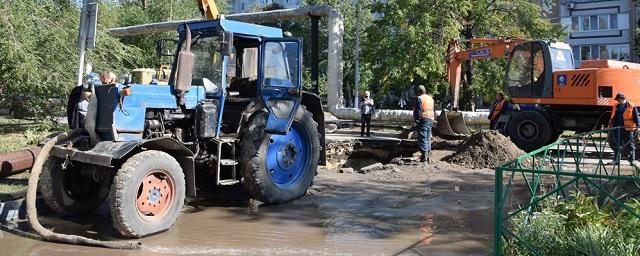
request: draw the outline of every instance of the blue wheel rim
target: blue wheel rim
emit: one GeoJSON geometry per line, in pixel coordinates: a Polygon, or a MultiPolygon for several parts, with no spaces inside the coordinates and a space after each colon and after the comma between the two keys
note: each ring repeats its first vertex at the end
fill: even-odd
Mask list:
{"type": "Polygon", "coordinates": [[[286,135],[272,135],[268,143],[266,162],[267,171],[271,179],[278,187],[285,188],[297,185],[302,181],[302,177],[308,166],[311,155],[311,148],[308,133],[304,127],[298,123],[294,122],[286,135]]]}

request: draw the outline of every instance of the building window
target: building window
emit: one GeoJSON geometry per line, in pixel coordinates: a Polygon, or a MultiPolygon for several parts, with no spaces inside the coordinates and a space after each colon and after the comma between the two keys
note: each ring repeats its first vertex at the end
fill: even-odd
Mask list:
{"type": "Polygon", "coordinates": [[[575,60],[579,60],[577,62],[585,60],[606,59],[628,61],[630,58],[630,50],[628,45],[624,44],[614,44],[610,45],[592,45],[572,46],[572,49],[575,60]]]}
{"type": "Polygon", "coordinates": [[[609,15],[610,20],[609,25],[610,23],[610,29],[617,29],[618,27],[618,21],[617,14],[613,14],[609,15]]]}
{"type": "Polygon", "coordinates": [[[598,16],[591,16],[589,17],[590,21],[590,30],[598,30],[598,16]]]}
{"type": "Polygon", "coordinates": [[[606,45],[600,45],[599,48],[600,52],[599,54],[600,58],[608,58],[609,55],[608,50],[608,46],[606,45]]]}
{"type": "Polygon", "coordinates": [[[243,2],[241,5],[241,9],[244,10],[245,10],[245,5],[243,2]]]}
{"type": "Polygon", "coordinates": [[[580,60],[587,60],[591,59],[591,47],[589,46],[582,46],[581,49],[580,56],[581,56],[580,60]]]}
{"type": "Polygon", "coordinates": [[[600,55],[599,46],[595,45],[593,46],[591,46],[591,51],[590,49],[591,54],[591,58],[594,59],[600,59],[600,55]]]}
{"type": "Polygon", "coordinates": [[[618,20],[617,14],[608,14],[604,15],[581,16],[571,17],[571,27],[573,32],[596,31],[609,30],[614,29],[618,29],[618,20]]]}
{"type": "Polygon", "coordinates": [[[598,16],[598,29],[600,30],[604,30],[609,29],[609,17],[604,15],[600,15],[602,16],[598,16]]]}
{"type": "Polygon", "coordinates": [[[580,31],[579,28],[579,17],[573,17],[571,18],[572,22],[572,26],[571,24],[572,31],[580,31]]]}
{"type": "Polygon", "coordinates": [[[588,31],[590,30],[589,19],[588,17],[579,17],[582,22],[581,23],[580,31],[588,31]]]}

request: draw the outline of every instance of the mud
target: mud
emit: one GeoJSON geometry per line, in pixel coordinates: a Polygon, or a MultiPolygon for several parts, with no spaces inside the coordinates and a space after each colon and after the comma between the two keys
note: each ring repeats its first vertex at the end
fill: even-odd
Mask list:
{"type": "Polygon", "coordinates": [[[449,157],[445,157],[445,161],[470,168],[494,168],[499,165],[515,158],[525,153],[525,152],[521,150],[506,137],[501,134],[497,131],[487,130],[483,130],[474,134],[468,138],[458,147],[457,152],[449,157]]]}
{"type": "MultiPolygon", "coordinates": [[[[488,169],[467,169],[440,160],[455,152],[450,150],[435,150],[432,157],[436,162],[430,165],[418,165],[414,156],[402,157],[402,164],[365,174],[353,173],[338,173],[336,169],[321,168],[313,186],[303,198],[283,205],[265,205],[253,204],[249,208],[247,196],[239,186],[202,192],[203,198],[190,201],[176,225],[169,231],[142,239],[144,247],[141,251],[123,251],[54,244],[18,236],[14,232],[0,231],[0,245],[6,255],[290,255],[486,255],[490,250],[493,214],[493,171],[488,169]]],[[[46,215],[42,219],[45,226],[59,232],[79,234],[102,239],[116,239],[115,232],[109,228],[108,221],[95,216],[71,219],[62,219],[46,215]]],[[[25,222],[17,224],[17,230],[29,231],[25,222]]]]}

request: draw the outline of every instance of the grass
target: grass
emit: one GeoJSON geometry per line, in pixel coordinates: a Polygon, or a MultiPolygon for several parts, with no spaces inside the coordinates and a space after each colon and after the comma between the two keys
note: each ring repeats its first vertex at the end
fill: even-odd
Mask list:
{"type": "MultiPolygon", "coordinates": [[[[63,130],[63,127],[46,120],[38,121],[33,120],[17,119],[10,118],[6,116],[0,116],[0,154],[19,150],[36,146],[45,136],[56,130],[63,130]]],[[[20,196],[26,191],[27,183],[30,174],[28,171],[5,178],[0,178],[0,201],[10,200],[20,196]]]]}

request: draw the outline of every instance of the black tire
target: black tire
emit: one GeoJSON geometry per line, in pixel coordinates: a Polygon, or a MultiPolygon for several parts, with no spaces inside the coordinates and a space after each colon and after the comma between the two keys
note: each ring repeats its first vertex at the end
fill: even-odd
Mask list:
{"type": "Polygon", "coordinates": [[[555,129],[554,130],[551,137],[550,138],[550,143],[557,141],[564,132],[563,130],[555,129]]]}
{"type": "Polygon", "coordinates": [[[241,134],[239,161],[240,159],[240,170],[244,178],[244,183],[251,196],[267,204],[278,204],[293,200],[303,196],[311,185],[316,174],[320,150],[319,137],[317,129],[317,123],[313,120],[313,116],[304,106],[300,106],[296,112],[292,126],[302,127],[305,130],[309,145],[310,154],[310,158],[308,163],[293,185],[284,187],[277,184],[272,180],[271,175],[267,169],[267,150],[271,135],[265,133],[265,125],[267,118],[267,113],[261,112],[254,115],[244,127],[241,134]]]}
{"type": "MultiPolygon", "coordinates": [[[[64,169],[63,164],[64,160],[56,157],[50,156],[43,165],[43,170],[39,178],[38,188],[46,205],[59,215],[70,216],[85,214],[93,211],[99,207],[108,195],[109,187],[103,183],[104,181],[95,181],[89,172],[83,173],[82,168],[91,168],[91,166],[77,164],[64,169]]],[[[107,172],[109,170],[96,170],[107,172]]]]}
{"type": "Polygon", "coordinates": [[[530,152],[546,145],[550,143],[553,136],[554,131],[551,125],[541,113],[533,111],[522,111],[514,114],[508,124],[508,128],[507,128],[509,136],[516,146],[525,151],[530,152]]]}
{"type": "MultiPolygon", "coordinates": [[[[125,237],[130,238],[142,237],[167,230],[176,222],[184,203],[185,193],[185,183],[183,171],[176,159],[163,151],[148,150],[137,154],[129,158],[120,168],[114,179],[110,195],[110,211],[114,227],[125,237]],[[166,204],[156,217],[146,212],[142,213],[138,206],[138,199],[142,194],[143,182],[148,177],[159,175],[159,179],[173,185],[171,191],[174,193],[167,193],[166,186],[162,188],[152,188],[159,196],[157,203],[163,205],[162,193],[168,194],[172,197],[166,199],[166,204]]],[[[151,196],[151,190],[147,193],[147,202],[151,196]]]]}

